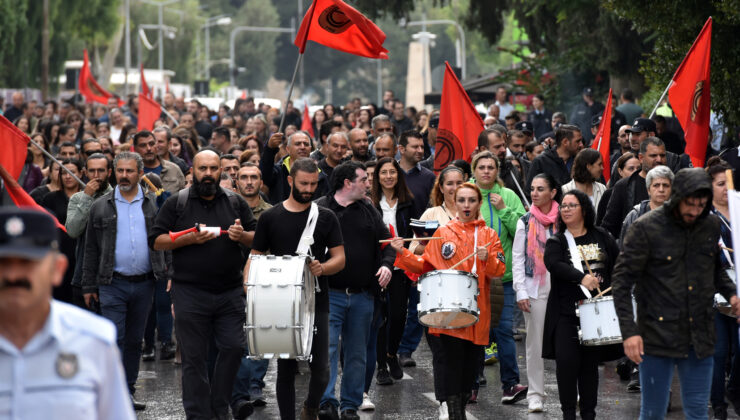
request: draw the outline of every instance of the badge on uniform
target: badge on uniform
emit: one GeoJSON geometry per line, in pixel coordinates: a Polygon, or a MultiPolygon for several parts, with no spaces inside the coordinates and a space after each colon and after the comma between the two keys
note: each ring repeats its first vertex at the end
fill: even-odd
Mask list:
{"type": "Polygon", "coordinates": [[[59,376],[63,378],[68,379],[74,377],[77,373],[79,369],[79,365],[78,360],[76,354],[66,353],[60,352],[56,360],[55,364],[56,370],[59,376]]]}
{"type": "Polygon", "coordinates": [[[441,254],[444,259],[447,260],[453,257],[455,253],[456,249],[455,243],[451,242],[446,242],[442,244],[441,249],[441,254]]]}
{"type": "Polygon", "coordinates": [[[505,255],[503,253],[499,252],[497,254],[497,258],[500,262],[505,264],[505,255]]]}

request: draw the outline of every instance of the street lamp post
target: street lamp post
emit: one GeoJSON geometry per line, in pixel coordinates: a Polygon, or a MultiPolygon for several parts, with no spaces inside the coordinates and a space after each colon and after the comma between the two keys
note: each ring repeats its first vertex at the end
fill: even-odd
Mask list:
{"type": "Polygon", "coordinates": [[[163,72],[163,64],[164,60],[163,49],[163,31],[164,33],[163,12],[164,6],[180,1],[181,0],[166,0],[159,2],[148,0],[139,0],[142,2],[148,4],[153,5],[158,7],[158,24],[159,28],[158,39],[159,46],[158,57],[158,67],[161,75],[163,72]]]}
{"type": "Polygon", "coordinates": [[[267,27],[241,26],[237,26],[231,31],[229,47],[230,48],[229,65],[230,85],[235,87],[235,77],[234,73],[236,69],[235,58],[235,40],[238,33],[246,31],[259,32],[265,32],[288,33],[293,34],[296,28],[267,27]]]}
{"type": "Polygon", "coordinates": [[[458,32],[459,39],[459,43],[455,42],[456,52],[456,56],[457,66],[461,68],[461,79],[466,79],[466,51],[465,34],[461,26],[456,22],[452,20],[427,20],[424,18],[420,21],[407,22],[404,26],[419,26],[426,27],[426,25],[433,25],[438,24],[451,25],[455,26],[458,32]]]}
{"type": "Polygon", "coordinates": [[[201,28],[205,30],[205,76],[206,80],[210,80],[210,27],[218,25],[219,26],[223,26],[230,25],[232,21],[230,16],[225,15],[221,15],[206,19],[206,22],[201,28]]]}

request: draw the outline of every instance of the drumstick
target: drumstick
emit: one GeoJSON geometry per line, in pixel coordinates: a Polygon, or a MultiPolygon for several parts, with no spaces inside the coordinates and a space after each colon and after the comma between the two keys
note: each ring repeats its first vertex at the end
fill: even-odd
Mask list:
{"type": "MultiPolygon", "coordinates": [[[[586,259],[584,254],[581,248],[578,248],[582,259],[585,263],[590,275],[594,277],[596,277],[595,276],[591,269],[587,259],[586,259]]],[[[596,287],[599,294],[598,296],[602,293],[597,282],[597,286],[596,287]]]]}
{"type": "MultiPolygon", "coordinates": [[[[428,240],[443,239],[443,237],[422,237],[418,238],[402,238],[403,243],[404,242],[417,241],[428,240]]],[[[379,243],[389,243],[393,241],[395,239],[388,239],[384,240],[379,240],[379,243]]]]}
{"type": "Polygon", "coordinates": [[[595,298],[596,298],[600,297],[606,293],[608,293],[612,288],[611,286],[609,287],[595,296],[595,298]]]}
{"type": "Polygon", "coordinates": [[[158,196],[162,194],[163,190],[164,189],[159,189],[153,184],[151,180],[147,179],[149,178],[145,176],[143,178],[146,183],[148,184],[152,191],[154,193],[158,196]]]}
{"type": "MultiPolygon", "coordinates": [[[[478,250],[476,248],[476,250],[466,257],[459,261],[451,267],[449,268],[450,270],[454,269],[464,262],[465,261],[475,256],[476,255],[478,250]]],[[[486,248],[491,245],[493,241],[492,241],[482,247],[486,248]]]]}
{"type": "Polygon", "coordinates": [[[721,245],[720,246],[720,247],[730,252],[733,252],[734,254],[734,250],[731,248],[721,245]]]}

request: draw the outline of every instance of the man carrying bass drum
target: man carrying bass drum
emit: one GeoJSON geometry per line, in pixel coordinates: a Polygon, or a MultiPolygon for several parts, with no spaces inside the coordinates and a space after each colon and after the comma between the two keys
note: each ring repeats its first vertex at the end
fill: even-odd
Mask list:
{"type": "Polygon", "coordinates": [[[496,231],[486,226],[479,213],[483,195],[475,184],[462,184],[456,189],[455,196],[458,217],[436,231],[433,236],[443,239],[432,239],[425,248],[423,255],[417,256],[403,246],[402,238],[395,238],[391,245],[397,251],[396,266],[407,271],[417,273],[425,273],[436,270],[445,270],[453,267],[457,270],[477,275],[477,305],[479,312],[478,322],[462,328],[430,328],[428,333],[438,335],[443,345],[437,350],[445,353],[439,359],[443,362],[435,368],[443,370],[442,375],[446,378],[444,394],[446,398],[450,419],[464,419],[466,405],[482,359],[484,346],[488,344],[490,320],[490,282],[492,278],[502,276],[505,271],[505,259],[502,247],[496,231]]]}
{"type": "MultiPolygon", "coordinates": [[[[315,330],[312,343],[310,368],[311,372],[307,396],[301,412],[301,419],[316,419],[321,399],[329,380],[329,363],[328,358],[329,336],[329,304],[327,276],[341,271],[345,264],[345,255],[340,227],[336,216],[332,211],[319,206],[317,218],[312,236],[306,243],[301,236],[308,223],[312,208],[311,202],[319,182],[319,171],[315,162],[308,158],[301,158],[292,163],[288,180],[291,187],[290,196],[284,201],[265,211],[259,218],[252,248],[251,255],[297,255],[300,241],[310,245],[310,249],[314,259],[309,266],[311,273],[319,278],[319,290],[316,294],[314,322],[315,330]]],[[[278,359],[276,392],[281,419],[295,419],[295,378],[297,371],[297,359],[278,359]]],[[[249,260],[244,270],[245,276],[249,273],[249,260]]]]}

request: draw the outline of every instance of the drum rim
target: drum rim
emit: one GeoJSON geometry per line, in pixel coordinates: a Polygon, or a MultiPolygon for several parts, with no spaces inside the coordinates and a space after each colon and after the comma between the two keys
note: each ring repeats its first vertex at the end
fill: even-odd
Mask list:
{"type": "Polygon", "coordinates": [[[440,273],[443,274],[464,275],[465,276],[474,278],[477,282],[478,277],[476,274],[467,272],[466,271],[447,269],[441,270],[435,270],[424,273],[419,279],[419,283],[426,278],[430,277],[434,274],[440,273]]]}
{"type": "Polygon", "coordinates": [[[462,308],[458,310],[452,312],[462,313],[466,313],[474,315],[474,320],[472,323],[461,326],[451,327],[436,326],[434,325],[424,323],[421,318],[425,315],[432,313],[439,312],[444,312],[446,308],[435,308],[435,309],[420,311],[418,313],[419,323],[429,328],[451,330],[463,328],[466,328],[475,324],[480,321],[479,311],[474,311],[462,308]]]}

